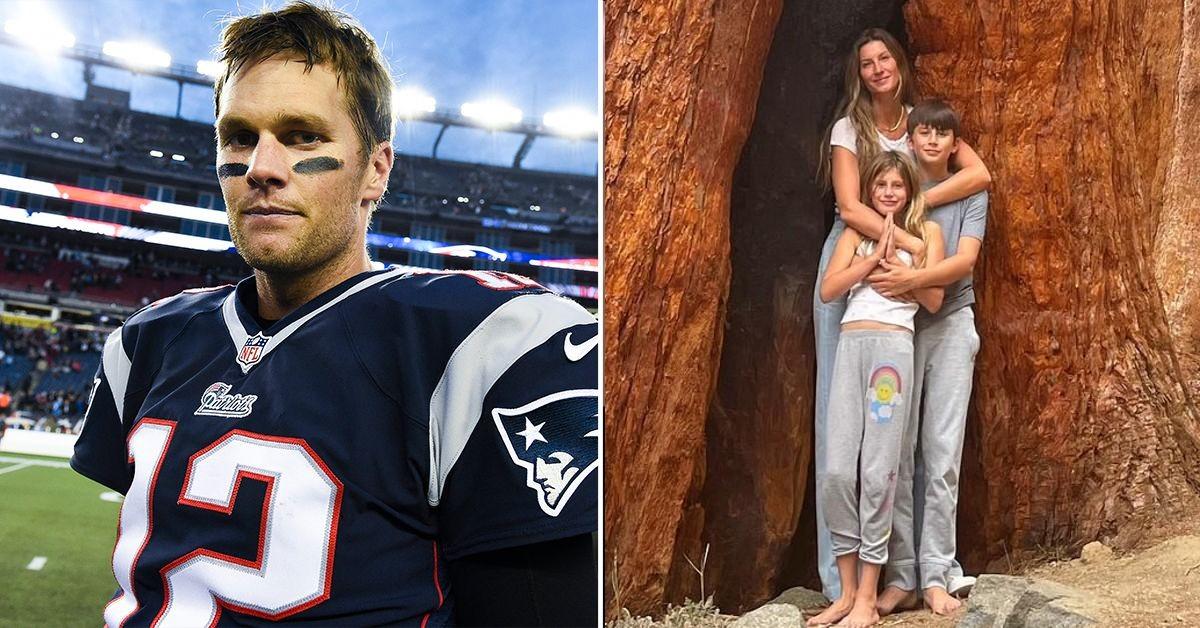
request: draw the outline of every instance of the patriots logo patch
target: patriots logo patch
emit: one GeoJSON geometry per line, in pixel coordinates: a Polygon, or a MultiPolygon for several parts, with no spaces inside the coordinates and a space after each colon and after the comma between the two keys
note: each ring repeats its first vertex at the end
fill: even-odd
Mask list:
{"type": "Polygon", "coordinates": [[[496,408],[492,410],[493,419],[513,462],[525,470],[527,486],[535,491],[540,509],[552,518],[559,515],[571,497],[584,481],[598,466],[598,390],[564,391],[552,394],[517,408],[496,408]]]}

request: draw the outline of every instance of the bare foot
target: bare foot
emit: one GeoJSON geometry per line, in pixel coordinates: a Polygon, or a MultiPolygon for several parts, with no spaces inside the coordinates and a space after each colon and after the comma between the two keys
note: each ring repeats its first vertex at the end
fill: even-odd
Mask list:
{"type": "Polygon", "coordinates": [[[840,597],[822,612],[807,621],[807,626],[814,626],[829,625],[839,621],[849,614],[854,606],[854,597],[848,597],[844,594],[840,597]]]}
{"type": "Polygon", "coordinates": [[[946,616],[961,607],[962,603],[961,601],[949,595],[945,589],[941,587],[931,587],[924,590],[924,598],[926,603],[935,614],[946,616]]]}
{"type": "Polygon", "coordinates": [[[851,612],[836,625],[840,627],[851,628],[865,628],[876,625],[880,620],[880,616],[876,610],[874,600],[866,599],[857,599],[851,612]]]}
{"type": "Polygon", "coordinates": [[[888,586],[879,594],[875,606],[877,611],[882,617],[897,611],[910,610],[918,607],[920,602],[916,592],[905,590],[896,586],[888,586]]]}

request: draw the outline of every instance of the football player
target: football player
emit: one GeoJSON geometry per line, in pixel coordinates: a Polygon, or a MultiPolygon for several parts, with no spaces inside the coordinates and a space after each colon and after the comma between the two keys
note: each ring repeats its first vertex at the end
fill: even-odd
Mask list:
{"type": "Polygon", "coordinates": [[[255,274],[236,285],[188,291],[141,309],[108,338],[86,422],[71,462],[75,470],[125,495],[112,565],[120,589],[102,613],[109,626],[241,625],[283,620],[322,625],[596,625],[595,554],[598,461],[597,320],[579,306],[524,278],[488,272],[413,272],[373,268],[364,244],[369,217],[385,191],[393,162],[390,75],[373,39],[346,14],[297,1],[280,10],[237,19],[224,27],[220,47],[227,70],[215,83],[219,175],[234,243],[255,274]]]}

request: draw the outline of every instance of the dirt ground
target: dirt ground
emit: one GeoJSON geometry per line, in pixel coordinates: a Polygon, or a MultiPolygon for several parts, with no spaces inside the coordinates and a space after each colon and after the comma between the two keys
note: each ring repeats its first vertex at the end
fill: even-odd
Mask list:
{"type": "MultiPolygon", "coordinates": [[[[1141,536],[1131,550],[1116,553],[1109,559],[1084,563],[1076,557],[1056,560],[1049,557],[1018,570],[1019,574],[1055,582],[1078,589],[1099,599],[1104,613],[1098,619],[1102,627],[1125,628],[1132,626],[1200,626],[1200,511],[1159,526],[1141,536]]],[[[723,628],[737,618],[693,607],[677,611],[657,623],[645,618],[609,623],[610,628],[646,628],[664,626],[672,628],[723,628]]],[[[878,626],[912,628],[952,628],[967,610],[965,605],[951,617],[939,617],[926,610],[908,611],[883,618],[878,626]]],[[[806,617],[813,616],[814,612],[805,612],[806,617]]]]}
{"type": "MultiPolygon", "coordinates": [[[[1085,564],[1079,559],[1046,561],[1022,570],[1023,575],[1058,582],[1104,599],[1104,615],[1099,618],[1102,626],[1117,628],[1133,626],[1200,626],[1200,512],[1188,516],[1181,516],[1172,523],[1160,526],[1140,539],[1132,551],[1116,553],[1112,559],[1085,564]]],[[[965,612],[966,606],[950,618],[937,617],[928,611],[911,611],[886,618],[878,625],[920,628],[951,628],[965,612]]]]}

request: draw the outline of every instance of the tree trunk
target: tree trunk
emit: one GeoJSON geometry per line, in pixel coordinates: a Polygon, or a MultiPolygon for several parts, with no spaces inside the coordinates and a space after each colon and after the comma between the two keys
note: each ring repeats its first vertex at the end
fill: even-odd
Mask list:
{"type": "Polygon", "coordinates": [[[1194,305],[1200,302],[1200,268],[1195,262],[1193,251],[1200,225],[1200,156],[1194,148],[1200,145],[1200,125],[1179,122],[1200,120],[1200,1],[1186,0],[1183,4],[1181,27],[1181,57],[1175,82],[1177,93],[1174,114],[1174,135],[1167,165],[1163,207],[1154,241],[1154,272],[1161,291],[1169,327],[1187,392],[1193,404],[1200,393],[1200,311],[1194,305]]]}
{"type": "MultiPolygon", "coordinates": [[[[967,5],[953,0],[918,0],[905,6],[921,83],[927,93],[941,94],[966,114],[966,136],[975,139],[994,176],[988,234],[980,265],[978,325],[983,341],[977,368],[972,439],[965,456],[976,460],[960,491],[975,498],[960,513],[961,551],[976,564],[1045,546],[1075,548],[1100,537],[1122,546],[1134,545],[1150,520],[1196,505],[1200,486],[1200,424],[1177,359],[1158,279],[1171,283],[1172,264],[1153,264],[1160,222],[1195,213],[1166,180],[1174,154],[1195,150],[1177,130],[1196,121],[1177,117],[1176,85],[1185,51],[1197,44],[1180,36],[1195,31],[1195,11],[1189,29],[1181,31],[1182,2],[1113,0],[1066,5],[1052,1],[1015,1],[967,5]]],[[[1184,111],[1196,108],[1194,93],[1178,103],[1184,111]]],[[[1171,309],[1195,308],[1195,298],[1171,309]]],[[[1165,246],[1157,259],[1165,260],[1172,245],[1165,246]]]]}
{"type": "Polygon", "coordinates": [[[676,552],[685,498],[704,474],[704,423],[718,365],[729,282],[729,189],[734,165],[750,127],[764,59],[779,10],[779,0],[758,2],[621,0],[606,3],[605,154],[605,540],[604,563],[608,616],[623,606],[640,613],[661,612],[668,571],[683,558],[676,552]]]}

